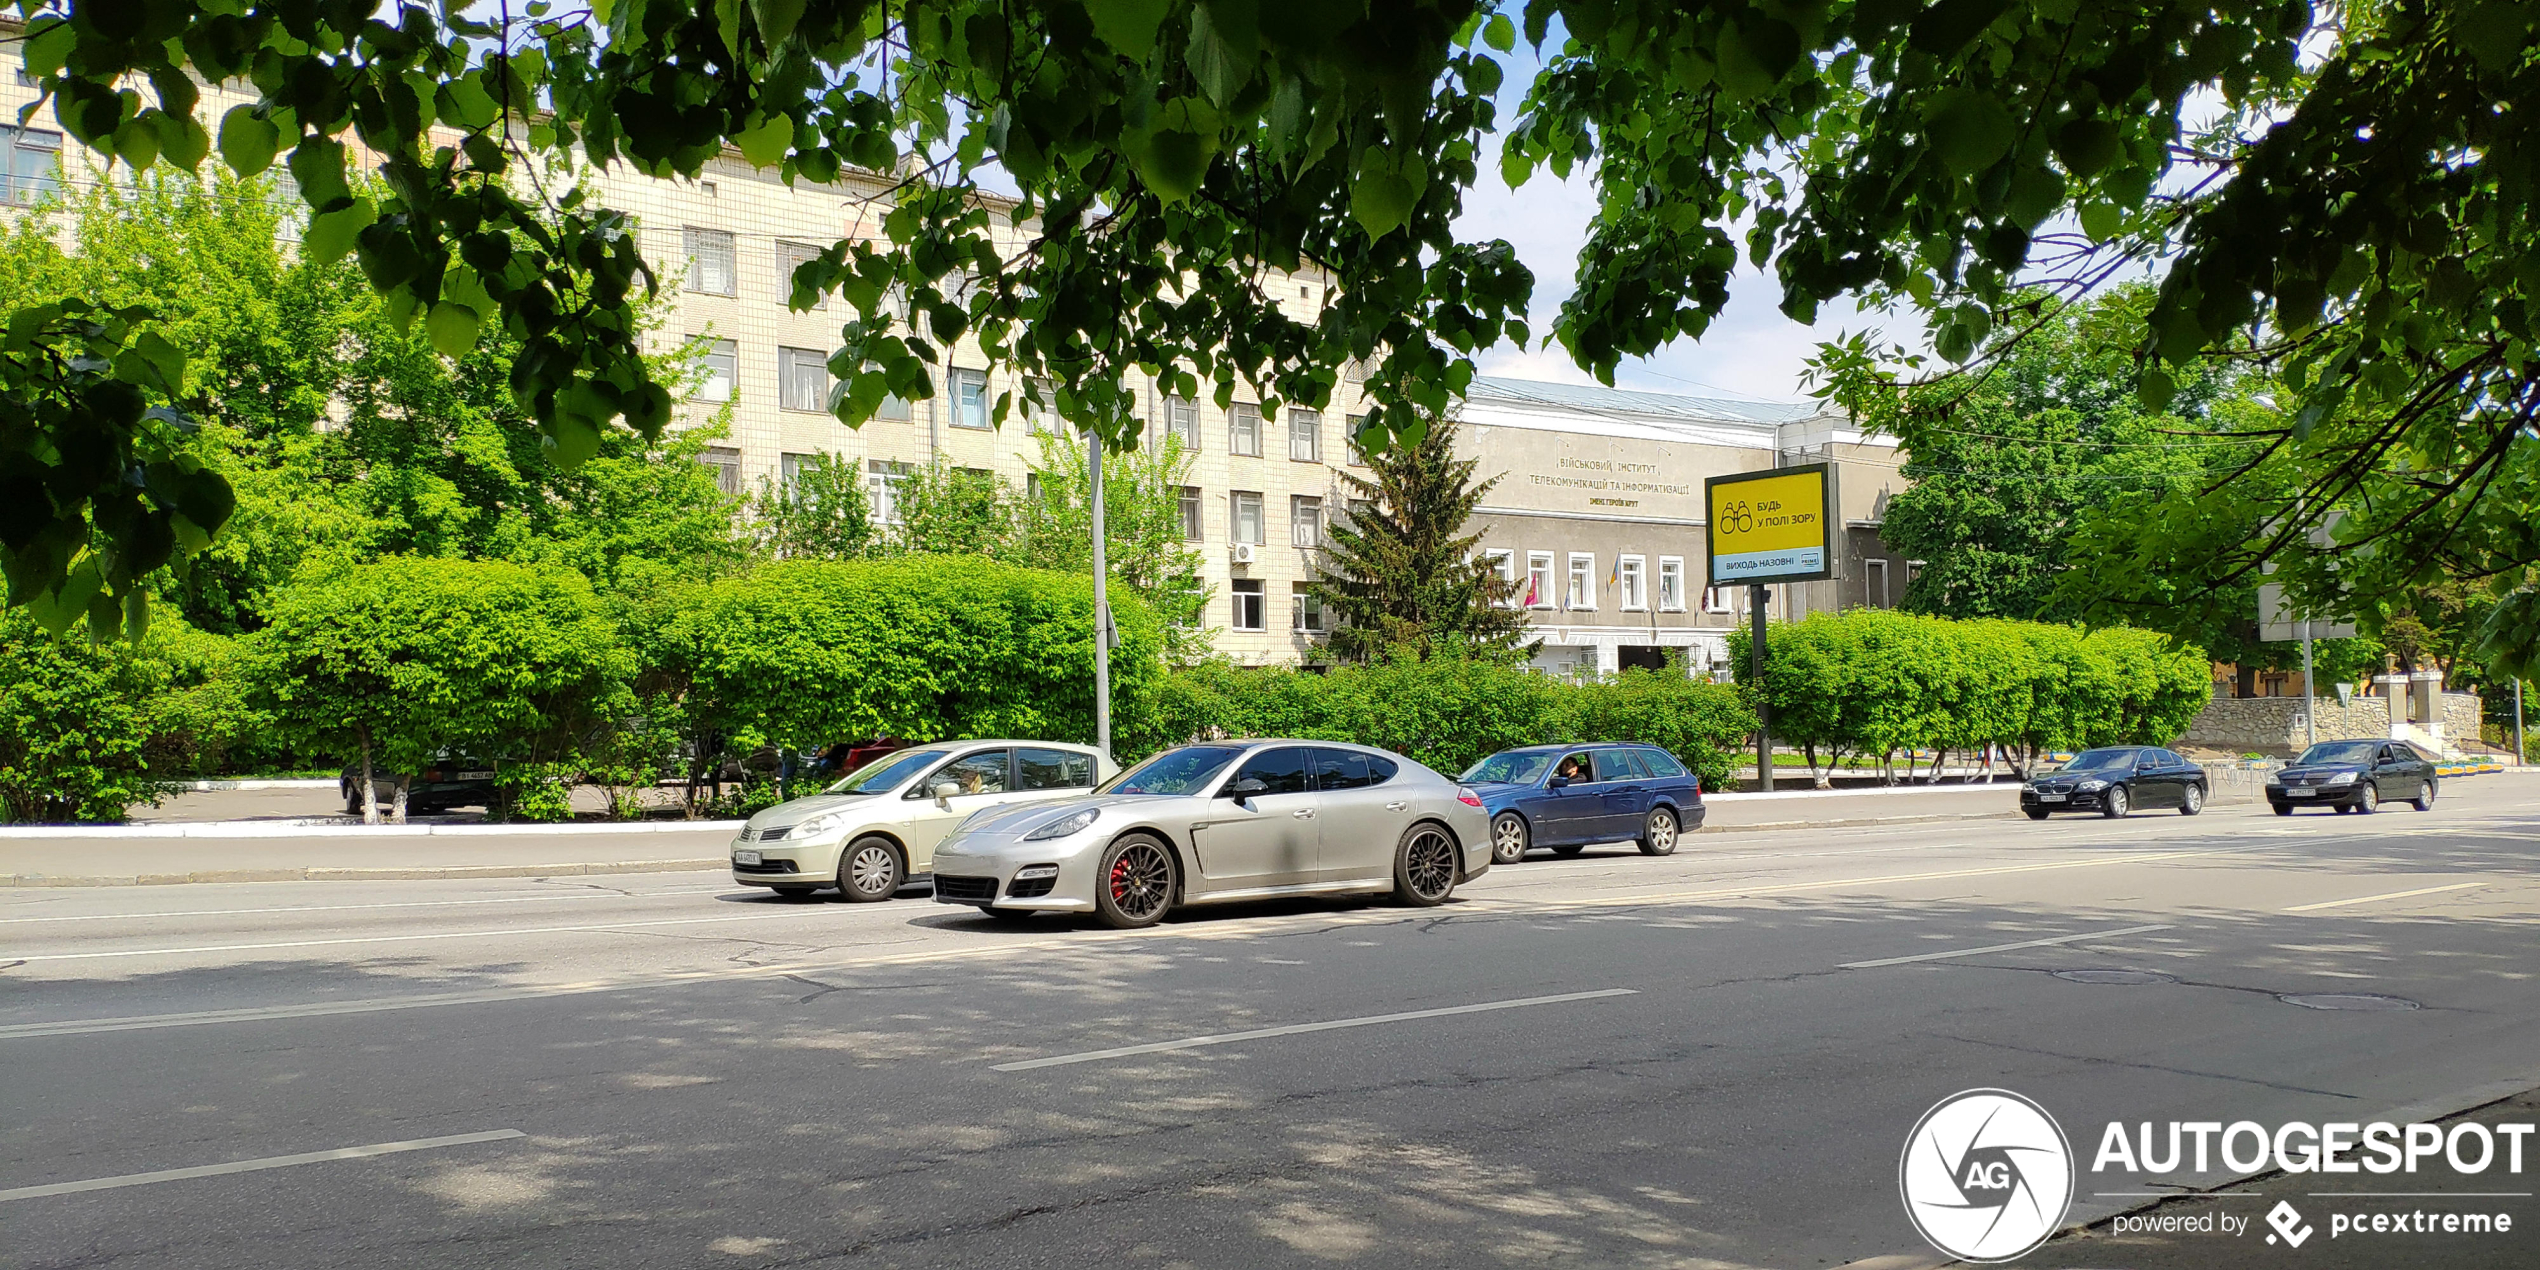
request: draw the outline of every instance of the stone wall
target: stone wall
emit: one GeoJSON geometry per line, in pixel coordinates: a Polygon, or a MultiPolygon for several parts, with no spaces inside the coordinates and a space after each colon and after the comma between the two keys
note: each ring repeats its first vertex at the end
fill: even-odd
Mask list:
{"type": "MultiPolygon", "coordinates": [[[[2236,754],[2253,752],[2272,757],[2290,757],[2304,745],[2303,697],[2214,698],[2175,744],[2180,746],[2220,750],[2236,754]]],[[[2382,697],[2357,697],[2343,706],[2333,695],[2314,700],[2317,740],[2386,737],[2390,732],[2389,702],[2382,697]]],[[[2475,694],[2445,693],[2443,697],[2444,732],[2448,746],[2477,738],[2482,706],[2475,694]]]]}

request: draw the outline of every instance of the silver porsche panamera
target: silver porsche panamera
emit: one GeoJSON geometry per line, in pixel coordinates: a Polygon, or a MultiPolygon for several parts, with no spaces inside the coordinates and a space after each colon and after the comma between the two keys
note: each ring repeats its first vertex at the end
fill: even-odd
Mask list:
{"type": "Polygon", "coordinates": [[[1337,742],[1259,740],[1189,745],[1159,753],[1085,797],[982,811],[941,842],[934,857],[937,901],[972,905],[999,917],[1043,912],[1090,913],[1114,927],[1148,926],[1179,905],[1303,895],[1388,893],[1411,905],[1445,902],[1457,884],[1490,868],[1489,824],[1477,796],[1413,760],[1380,750],[1337,742]]]}

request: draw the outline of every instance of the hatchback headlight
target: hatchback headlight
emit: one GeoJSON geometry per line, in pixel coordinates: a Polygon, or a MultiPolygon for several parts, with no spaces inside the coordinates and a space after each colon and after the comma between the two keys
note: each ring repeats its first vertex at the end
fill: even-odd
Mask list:
{"type": "Polygon", "coordinates": [[[2351,771],[2338,773],[2322,782],[2325,786],[2340,787],[2354,784],[2358,778],[2358,774],[2351,771]]]}
{"type": "Polygon", "coordinates": [[[811,837],[837,829],[846,823],[846,818],[842,813],[832,812],[815,816],[794,825],[788,836],[797,839],[811,837]]]}
{"type": "Polygon", "coordinates": [[[1082,831],[1098,820],[1098,808],[1087,808],[1045,824],[1024,835],[1024,841],[1040,841],[1066,837],[1082,831]]]}

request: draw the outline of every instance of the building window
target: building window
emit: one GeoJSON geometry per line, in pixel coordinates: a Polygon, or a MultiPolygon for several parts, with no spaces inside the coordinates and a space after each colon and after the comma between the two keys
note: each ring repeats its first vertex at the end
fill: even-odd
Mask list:
{"type": "Polygon", "coordinates": [[[1729,614],[1733,612],[1733,586],[1711,586],[1706,588],[1703,599],[1703,611],[1712,614],[1729,614]]]}
{"type": "Polygon", "coordinates": [[[1204,541],[1204,530],[1202,512],[1202,492],[1198,486],[1182,486],[1179,490],[1179,508],[1183,539],[1190,542],[1204,541]]]}
{"type": "Polygon", "coordinates": [[[26,205],[57,187],[56,166],[62,148],[62,133],[0,125],[0,204],[26,205]]]}
{"type": "Polygon", "coordinates": [[[708,343],[700,357],[700,366],[705,374],[692,393],[692,399],[707,402],[727,402],[732,399],[738,376],[737,343],[731,340],[716,340],[708,343]]]}
{"type": "Polygon", "coordinates": [[[1264,543],[1263,498],[1258,492],[1230,492],[1230,521],[1234,542],[1248,544],[1264,543]]]}
{"type": "Polygon", "coordinates": [[[686,289],[691,292],[727,296],[737,294],[735,236],[728,231],[686,227],[683,232],[685,251],[689,262],[686,289]]]}
{"type": "Polygon", "coordinates": [[[826,412],[831,384],[825,357],[816,350],[779,347],[779,404],[782,409],[792,411],[826,412]]]}
{"type": "Polygon", "coordinates": [[[1258,579],[1237,579],[1230,583],[1232,610],[1231,627],[1238,631],[1261,631],[1266,629],[1264,584],[1258,579]]]}
{"type": "Polygon", "coordinates": [[[1568,558],[1568,583],[1566,604],[1571,610],[1591,611],[1596,608],[1593,572],[1595,556],[1591,553],[1571,553],[1568,558]]]}
{"type": "Polygon", "coordinates": [[[1310,549],[1322,546],[1323,515],[1323,500],[1318,497],[1296,496],[1292,498],[1292,544],[1298,548],[1310,549]]]}
{"type": "Polygon", "coordinates": [[[1648,607],[1646,588],[1646,571],[1645,558],[1638,556],[1624,556],[1619,559],[1617,574],[1620,591],[1620,607],[1627,611],[1646,611],[1648,607]]]}
{"type": "Polygon", "coordinates": [[[780,455],[779,480],[780,490],[789,496],[796,486],[803,471],[817,465],[819,456],[805,453],[785,452],[780,455]]]}
{"type": "Polygon", "coordinates": [[[1167,433],[1179,440],[1185,454],[1197,454],[1200,448],[1199,425],[1199,411],[1196,403],[1180,396],[1166,396],[1165,403],[1167,433]]]}
{"type": "Polygon", "coordinates": [[[1548,552],[1530,552],[1528,556],[1528,584],[1521,602],[1527,607],[1548,609],[1555,606],[1554,555],[1548,552]]]}
{"type": "Polygon", "coordinates": [[[1677,557],[1661,557],[1659,567],[1658,600],[1661,611],[1680,612],[1685,609],[1684,561],[1677,557]]]}
{"type": "Polygon", "coordinates": [[[1228,409],[1229,435],[1229,454],[1257,457],[1261,454],[1261,422],[1258,405],[1250,403],[1235,403],[1228,409]]]}
{"type": "Polygon", "coordinates": [[[1360,447],[1359,436],[1366,420],[1366,415],[1346,416],[1345,453],[1346,461],[1349,466],[1368,467],[1367,457],[1360,447]]]}
{"type": "Polygon", "coordinates": [[[1515,590],[1515,560],[1514,553],[1504,548],[1485,551],[1484,556],[1487,568],[1510,590],[1509,598],[1503,602],[1507,607],[1515,607],[1523,601],[1523,594],[1515,590]]]}
{"type": "Polygon", "coordinates": [[[1290,456],[1293,461],[1319,463],[1321,459],[1320,424],[1320,412],[1308,409],[1290,409],[1287,416],[1290,438],[1290,456]]]}
{"type": "Polygon", "coordinates": [[[1293,607],[1293,630],[1316,635],[1326,630],[1325,617],[1321,598],[1310,590],[1310,584],[1303,582],[1291,583],[1293,607]]]}
{"type": "Polygon", "coordinates": [[[985,430],[991,427],[989,416],[986,373],[982,371],[955,369],[950,374],[953,402],[952,425],[957,427],[985,430]]]}
{"type": "MultiPolygon", "coordinates": [[[[777,259],[780,267],[780,282],[785,289],[789,306],[795,287],[795,273],[801,266],[819,257],[822,249],[810,245],[779,240],[776,244],[777,259]]],[[[814,311],[824,311],[829,307],[827,290],[815,291],[810,309],[814,311]]]]}
{"type": "Polygon", "coordinates": [[[879,420],[892,421],[909,421],[914,417],[910,402],[896,395],[886,395],[882,402],[876,407],[875,418],[879,420]]]}
{"type": "Polygon", "coordinates": [[[1866,560],[1865,583],[1867,601],[1870,605],[1883,608],[1890,606],[1888,583],[1888,561],[1880,558],[1866,560]]]}
{"type": "Polygon", "coordinates": [[[708,447],[699,454],[699,463],[715,470],[715,480],[718,491],[727,495],[737,495],[742,492],[741,455],[737,448],[715,446],[708,447]]]}
{"type": "Polygon", "coordinates": [[[869,460],[868,499],[873,520],[880,524],[898,524],[901,520],[901,492],[914,471],[909,463],[878,460],[869,460]]]}
{"type": "Polygon", "coordinates": [[[1057,387],[1053,380],[1035,377],[1026,379],[1027,394],[1023,404],[1029,428],[1034,432],[1059,433],[1061,426],[1057,405],[1057,387]]]}

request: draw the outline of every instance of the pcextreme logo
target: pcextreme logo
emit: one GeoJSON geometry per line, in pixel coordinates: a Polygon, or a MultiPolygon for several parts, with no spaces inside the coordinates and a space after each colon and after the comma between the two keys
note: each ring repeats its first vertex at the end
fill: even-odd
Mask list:
{"type": "Polygon", "coordinates": [[[2075,1188],[2074,1158],[2060,1126],[2039,1104],[2019,1094],[2001,1089],[1972,1089],[1951,1096],[1927,1111],[1910,1133],[1899,1163],[1899,1187],[1905,1207],[1917,1231],[1940,1252],[1972,1262],[2004,1262],[2034,1250],[2063,1225],[2075,1188]]]}

